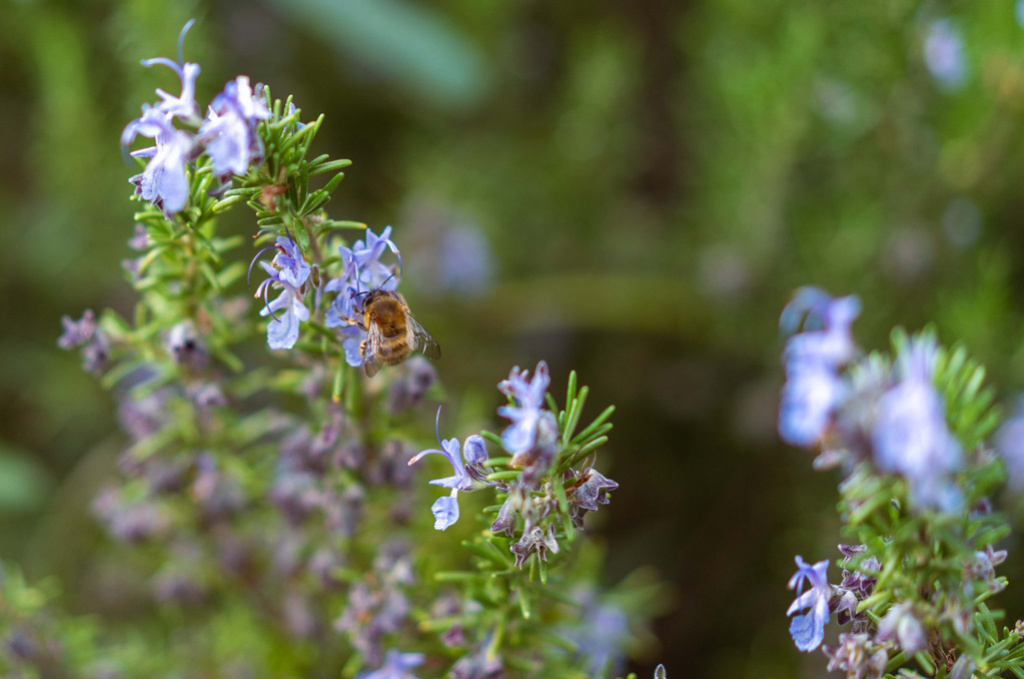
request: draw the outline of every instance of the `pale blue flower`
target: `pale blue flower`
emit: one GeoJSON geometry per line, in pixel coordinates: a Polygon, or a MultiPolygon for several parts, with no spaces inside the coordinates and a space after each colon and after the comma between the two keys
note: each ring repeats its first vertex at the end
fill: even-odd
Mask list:
{"type": "Polygon", "coordinates": [[[810,447],[820,440],[831,422],[833,414],[846,398],[848,390],[839,373],[839,369],[853,358],[857,349],[849,329],[861,310],[858,298],[851,296],[835,299],[817,288],[801,288],[783,312],[779,322],[783,332],[796,329],[803,320],[805,330],[789,338],[784,352],[787,380],[782,390],[779,414],[778,428],[781,438],[792,445],[810,447]]]}
{"type": "MultiPolygon", "coordinates": [[[[440,449],[426,449],[409,460],[408,465],[413,465],[427,455],[433,453],[443,455],[452,466],[454,472],[452,476],[431,480],[430,484],[440,486],[451,490],[451,496],[438,498],[431,508],[435,518],[435,529],[444,530],[458,520],[459,514],[457,495],[459,491],[467,492],[479,489],[487,485],[486,477],[487,471],[483,466],[487,459],[486,445],[480,435],[472,435],[466,439],[466,462],[462,457],[459,440],[454,437],[441,442],[438,429],[437,434],[440,449]]],[[[436,431],[439,426],[440,407],[436,421],[436,431]]]]}
{"type": "Polygon", "coordinates": [[[575,624],[563,626],[557,629],[558,635],[576,643],[578,656],[584,659],[588,677],[616,677],[621,675],[626,657],[626,650],[632,637],[628,614],[615,600],[614,596],[601,596],[593,588],[577,588],[569,595],[582,606],[579,617],[575,624]]]}
{"type": "Polygon", "coordinates": [[[388,225],[379,237],[367,228],[365,241],[358,240],[352,248],[339,245],[339,253],[343,268],[342,276],[328,281],[323,288],[324,292],[338,293],[325,315],[325,325],[330,328],[343,327],[342,334],[347,335],[346,356],[348,364],[355,366],[362,365],[362,357],[357,351],[349,352],[349,345],[358,349],[358,344],[366,335],[365,331],[348,329],[355,327],[353,320],[361,317],[363,312],[361,304],[363,293],[375,289],[396,290],[400,280],[391,268],[379,261],[381,257],[388,248],[396,254],[401,262],[399,249],[390,238],[391,229],[388,225]],[[358,342],[354,341],[355,336],[359,337],[358,342]]]}
{"type": "Polygon", "coordinates": [[[798,569],[788,583],[788,588],[797,590],[797,597],[787,610],[787,615],[799,614],[793,617],[790,627],[790,633],[798,649],[802,651],[812,651],[820,645],[824,637],[824,627],[829,619],[829,601],[831,597],[831,587],[827,581],[828,560],[820,561],[812,566],[805,563],[801,556],[796,556],[795,561],[798,569]],[[811,585],[809,590],[801,592],[805,581],[811,585]]]}
{"type": "Polygon", "coordinates": [[[458,521],[460,515],[457,494],[458,491],[453,489],[450,496],[443,496],[438,498],[431,506],[431,510],[435,520],[434,529],[442,531],[454,524],[458,521]]]}
{"type": "Polygon", "coordinates": [[[855,355],[856,345],[851,334],[852,323],[858,317],[860,310],[860,302],[854,295],[840,298],[820,300],[809,312],[808,322],[814,321],[823,325],[821,329],[807,330],[791,337],[787,343],[785,354],[787,360],[804,361],[816,361],[823,364],[835,367],[848,363],[855,355]]]}
{"type": "Polygon", "coordinates": [[[875,461],[881,471],[900,474],[908,480],[912,499],[917,507],[953,512],[959,510],[963,500],[961,492],[954,484],[952,476],[963,465],[960,445],[948,428],[942,399],[932,382],[937,347],[934,338],[912,340],[898,361],[897,368],[900,380],[877,401],[872,436],[875,461]]]}
{"type": "Polygon", "coordinates": [[[1017,494],[1024,490],[1024,399],[1020,399],[1013,414],[1005,421],[996,434],[994,442],[996,451],[1002,457],[1009,476],[1009,485],[1017,494]]]}
{"type": "Polygon", "coordinates": [[[201,68],[195,63],[186,63],[180,64],[163,57],[142,60],[142,65],[149,66],[158,64],[167,66],[173,70],[181,80],[182,88],[181,94],[176,97],[161,89],[157,89],[156,94],[163,100],[156,107],[171,116],[190,122],[197,122],[199,107],[195,100],[195,82],[201,68]]]}
{"type": "Polygon", "coordinates": [[[125,127],[121,140],[122,146],[126,147],[139,135],[155,139],[156,146],[132,152],[133,157],[146,157],[151,158],[142,174],[134,176],[130,180],[136,187],[137,194],[170,215],[179,212],[187,203],[189,192],[186,164],[193,152],[193,137],[173,127],[171,115],[153,107],[144,106],[142,116],[125,127]]]}
{"type": "Polygon", "coordinates": [[[296,287],[301,286],[308,278],[311,272],[310,267],[302,254],[301,249],[295,241],[288,237],[279,237],[275,240],[278,251],[272,263],[279,269],[279,274],[282,281],[296,287]]]}
{"type": "Polygon", "coordinates": [[[537,366],[533,378],[529,380],[529,371],[521,369],[517,366],[511,370],[508,378],[499,383],[498,387],[501,392],[513,399],[514,405],[501,406],[498,410],[498,414],[511,420],[513,424],[506,428],[502,435],[503,444],[507,451],[514,454],[527,450],[533,446],[536,440],[537,426],[540,420],[546,392],[550,379],[546,363],[542,360],[537,366]]]}
{"type": "Polygon", "coordinates": [[[268,344],[272,349],[291,349],[298,339],[300,323],[309,319],[309,312],[304,303],[304,286],[310,274],[310,268],[297,245],[291,238],[278,237],[276,247],[278,251],[270,265],[260,262],[270,277],[261,283],[256,292],[257,299],[262,296],[266,300],[270,287],[281,288],[282,292],[273,302],[266,302],[259,314],[264,317],[272,316],[267,326],[268,344]]]}
{"type": "MultiPolygon", "coordinates": [[[[347,364],[354,367],[363,366],[362,343],[367,338],[367,332],[355,325],[350,325],[342,328],[339,332],[342,340],[342,346],[344,351],[347,364]]],[[[328,327],[334,327],[340,323],[331,324],[331,310],[328,310],[326,323],[328,327]]]]}
{"type": "Polygon", "coordinates": [[[778,428],[781,438],[793,446],[810,447],[819,440],[828,426],[835,408],[844,400],[846,389],[841,378],[830,367],[817,363],[794,363],[787,371],[787,380],[782,389],[778,428]]]}
{"type": "Polygon", "coordinates": [[[213,173],[221,178],[246,174],[251,163],[261,161],[264,151],[262,141],[257,132],[257,122],[270,118],[272,114],[260,98],[255,98],[247,76],[240,76],[227,84],[223,92],[215,97],[208,111],[207,117],[200,128],[198,135],[212,161],[213,173]]]}
{"type": "Polygon", "coordinates": [[[365,242],[360,240],[350,249],[343,246],[339,248],[342,260],[346,267],[353,266],[355,275],[359,282],[363,284],[363,289],[374,289],[382,287],[386,289],[394,289],[398,286],[397,279],[392,284],[388,279],[393,277],[394,273],[391,268],[383,264],[380,260],[386,250],[391,250],[398,258],[401,267],[401,259],[400,252],[395,243],[389,238],[393,227],[387,226],[379,236],[367,229],[365,242]]]}
{"type": "Polygon", "coordinates": [[[260,311],[260,315],[264,317],[275,314],[267,324],[268,344],[271,349],[292,349],[298,340],[300,323],[309,319],[309,312],[303,302],[301,293],[293,287],[285,284],[283,293],[260,311]]]}
{"type": "Polygon", "coordinates": [[[393,649],[389,649],[382,667],[374,671],[359,674],[356,679],[417,679],[412,673],[413,669],[421,665],[426,657],[420,653],[402,653],[393,649]]]}
{"type": "MultiPolygon", "coordinates": [[[[195,21],[190,19],[185,25],[179,35],[178,48],[178,62],[162,57],[141,60],[142,66],[164,65],[172,69],[179,78],[181,83],[181,92],[179,96],[175,96],[159,88],[155,91],[162,101],[154,107],[159,111],[171,117],[176,117],[187,123],[194,125],[199,123],[198,113],[199,108],[195,100],[195,81],[200,72],[200,67],[194,63],[184,63],[182,53],[182,43],[187,33],[195,21]]],[[[122,138],[122,145],[127,145],[122,138]]]]}
{"type": "Polygon", "coordinates": [[[434,453],[443,455],[452,465],[455,475],[430,481],[431,485],[436,485],[450,489],[469,490],[472,486],[472,480],[469,476],[462,459],[459,440],[455,437],[440,442],[441,450],[435,449],[424,450],[409,460],[409,465],[414,464],[427,454],[434,453]]]}
{"type": "Polygon", "coordinates": [[[187,202],[189,189],[185,165],[193,154],[194,142],[192,135],[176,129],[172,123],[174,117],[193,124],[198,122],[198,107],[195,101],[195,81],[200,71],[199,65],[192,63],[183,63],[181,56],[181,42],[194,21],[189,21],[182,30],[179,39],[179,62],[162,57],[142,60],[143,66],[164,65],[175,71],[181,81],[182,91],[177,97],[159,88],[155,91],[162,101],[155,106],[143,105],[142,116],[127,125],[122,133],[121,144],[125,151],[138,135],[155,139],[156,146],[133,152],[131,156],[150,158],[145,171],[129,180],[136,186],[138,195],[170,214],[180,211],[187,202]]]}

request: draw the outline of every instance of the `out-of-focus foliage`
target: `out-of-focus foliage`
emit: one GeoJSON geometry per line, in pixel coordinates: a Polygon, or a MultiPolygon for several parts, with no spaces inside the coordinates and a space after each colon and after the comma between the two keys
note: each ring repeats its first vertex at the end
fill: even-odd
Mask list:
{"type": "Polygon", "coordinates": [[[613,578],[649,562],[678,584],[678,608],[657,627],[667,666],[693,676],[793,676],[795,662],[783,617],[792,555],[818,543],[830,555],[835,527],[805,508],[823,506],[832,489],[776,441],[774,419],[778,384],[776,317],[793,287],[813,282],[838,293],[856,292],[873,313],[858,330],[863,346],[877,348],[895,323],[914,329],[933,319],[941,340],[959,339],[987,366],[1004,397],[1024,385],[1020,287],[1023,269],[1021,112],[1024,107],[1024,36],[1011,1],[840,3],[643,0],[617,4],[410,2],[352,4],[365,26],[358,40],[352,16],[310,24],[310,3],[37,2],[0,4],[0,149],[0,228],[3,236],[0,353],[0,444],[56,482],[39,485],[33,501],[0,514],[0,550],[34,575],[58,573],[76,606],[95,611],[94,523],[83,509],[113,467],[112,412],[97,388],[55,344],[59,316],[92,305],[129,309],[117,272],[132,211],[116,139],[158,77],[167,88],[174,76],[138,68],[138,59],[173,52],[176,29],[196,15],[189,58],[204,64],[198,86],[204,102],[235,72],[295,94],[306,109],[328,114],[318,150],[354,160],[338,210],[373,224],[397,223],[422,249],[404,283],[419,318],[444,344],[443,378],[468,418],[489,416],[489,390],[510,364],[549,360],[556,383],[576,366],[605,401],[617,403],[617,436],[606,459],[620,487],[606,531],[613,578]],[[494,268],[468,283],[439,281],[428,260],[452,255],[444,246],[489,248],[494,268]],[[936,21],[962,37],[963,74],[958,82],[933,77],[924,55],[936,21]],[[402,32],[414,31],[421,40],[401,52],[402,32]]]}

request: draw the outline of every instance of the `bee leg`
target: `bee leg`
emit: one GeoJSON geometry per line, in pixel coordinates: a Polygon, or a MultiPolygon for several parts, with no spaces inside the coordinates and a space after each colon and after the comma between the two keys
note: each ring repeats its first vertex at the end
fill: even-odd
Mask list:
{"type": "Polygon", "coordinates": [[[360,355],[365,358],[366,354],[366,350],[367,340],[365,339],[361,341],[360,346],[360,355]]]}
{"type": "Polygon", "coordinates": [[[340,320],[350,325],[354,325],[358,327],[363,330],[367,330],[366,326],[360,320],[346,316],[339,315],[340,320]]]}

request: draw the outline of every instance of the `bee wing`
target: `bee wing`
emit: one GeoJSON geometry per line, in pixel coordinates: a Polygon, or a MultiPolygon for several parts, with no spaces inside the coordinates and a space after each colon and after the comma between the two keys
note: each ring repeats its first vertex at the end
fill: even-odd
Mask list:
{"type": "Polygon", "coordinates": [[[379,348],[383,339],[379,326],[375,323],[370,323],[367,332],[367,336],[362,347],[362,353],[364,369],[367,377],[372,377],[381,369],[381,364],[377,359],[379,348]]]}
{"type": "Polygon", "coordinates": [[[413,333],[413,346],[414,350],[423,354],[433,360],[437,360],[441,358],[441,350],[437,341],[413,318],[409,316],[408,321],[413,333]]]}

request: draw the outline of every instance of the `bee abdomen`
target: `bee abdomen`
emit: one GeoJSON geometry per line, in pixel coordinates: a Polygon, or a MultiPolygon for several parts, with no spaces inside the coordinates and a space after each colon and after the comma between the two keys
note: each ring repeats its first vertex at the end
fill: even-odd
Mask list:
{"type": "Polygon", "coordinates": [[[395,365],[402,362],[411,352],[411,347],[404,343],[400,342],[387,342],[378,347],[377,354],[377,358],[383,363],[387,365],[395,365]]]}

